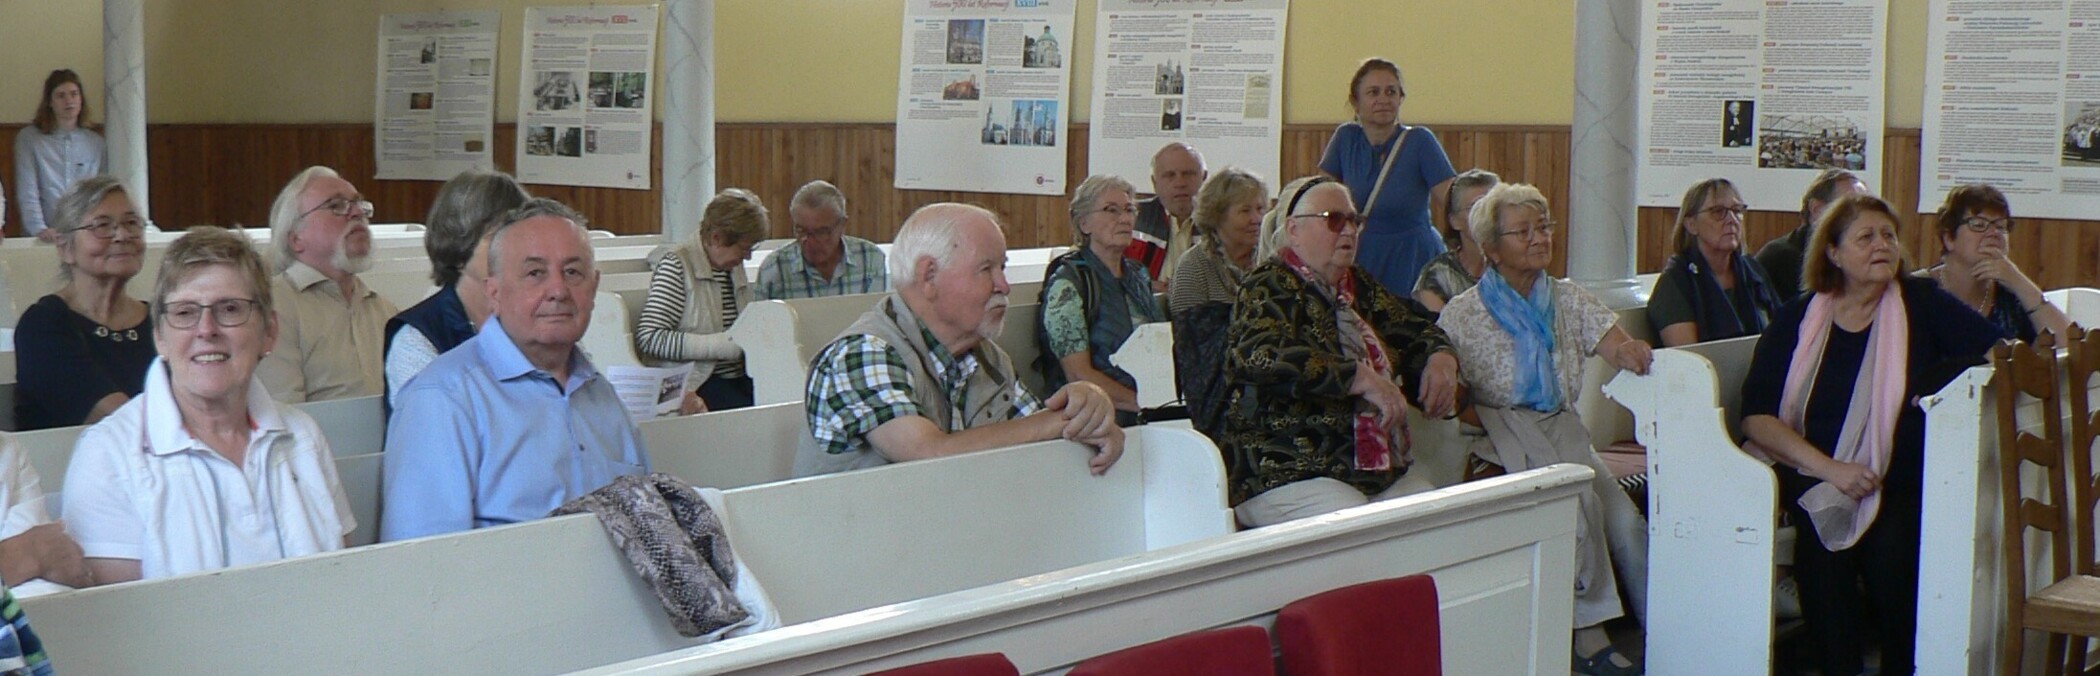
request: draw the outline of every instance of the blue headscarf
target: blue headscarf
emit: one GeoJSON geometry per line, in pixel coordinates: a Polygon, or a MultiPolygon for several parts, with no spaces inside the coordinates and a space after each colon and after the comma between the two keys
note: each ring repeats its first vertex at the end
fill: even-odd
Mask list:
{"type": "Polygon", "coordinates": [[[1519,295],[1492,266],[1481,279],[1478,287],[1485,309],[1511,337],[1515,347],[1514,364],[1515,405],[1551,413],[1561,408],[1561,393],[1554,361],[1555,339],[1555,308],[1551,295],[1551,281],[1546,273],[1538,274],[1528,299],[1519,295]]]}

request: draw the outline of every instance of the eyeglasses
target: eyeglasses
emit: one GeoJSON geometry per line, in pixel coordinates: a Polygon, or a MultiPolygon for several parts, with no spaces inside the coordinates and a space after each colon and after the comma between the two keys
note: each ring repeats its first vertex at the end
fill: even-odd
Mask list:
{"type": "Polygon", "coordinates": [[[134,217],[120,219],[99,221],[92,224],[73,228],[72,232],[86,231],[97,239],[106,241],[115,239],[119,229],[136,236],[142,234],[146,228],[143,220],[134,217]]]}
{"type": "Polygon", "coordinates": [[[350,217],[354,214],[364,216],[368,218],[372,215],[374,206],[372,202],[361,199],[332,198],[318,206],[301,213],[299,219],[318,211],[325,209],[338,217],[350,217]]]}
{"type": "Polygon", "coordinates": [[[1995,229],[2010,235],[2016,223],[2013,218],[2009,217],[1994,219],[1978,216],[1973,216],[1963,220],[1961,224],[1972,232],[1985,233],[1995,229]]]}
{"type": "Polygon", "coordinates": [[[1745,205],[1718,205],[1702,209],[1699,213],[1716,218],[1721,218],[1732,215],[1739,220],[1743,219],[1750,209],[1745,205]]]}
{"type": "Polygon", "coordinates": [[[1340,234],[1347,228],[1353,226],[1360,231],[1367,222],[1367,218],[1360,213],[1339,211],[1327,211],[1318,213],[1290,215],[1291,219],[1312,218],[1322,219],[1327,229],[1333,233],[1340,234]]]}
{"type": "Polygon", "coordinates": [[[1535,237],[1551,238],[1558,223],[1549,220],[1532,227],[1520,230],[1503,231],[1497,236],[1504,237],[1515,236],[1527,242],[1535,237]]]}
{"type": "Polygon", "coordinates": [[[244,325],[253,319],[260,307],[260,302],[252,299],[234,298],[215,301],[209,304],[186,302],[165,304],[162,310],[163,318],[170,328],[189,329],[197,327],[206,311],[211,314],[216,325],[223,328],[230,328],[244,325]]]}
{"type": "Polygon", "coordinates": [[[1120,217],[1126,215],[1135,215],[1139,212],[1135,205],[1108,205],[1097,210],[1098,213],[1108,214],[1115,217],[1120,217]]]}

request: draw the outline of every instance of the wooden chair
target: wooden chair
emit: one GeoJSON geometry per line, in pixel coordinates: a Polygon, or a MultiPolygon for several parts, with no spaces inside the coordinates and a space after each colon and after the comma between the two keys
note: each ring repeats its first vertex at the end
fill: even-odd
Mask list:
{"type": "MultiPolygon", "coordinates": [[[[2066,388],[2070,400],[2071,440],[2070,444],[2073,509],[2074,570],[2079,575],[2100,577],[2100,564],[2096,564],[2096,537],[2100,537],[2094,521],[2096,507],[2100,507],[2100,475],[2095,472],[2094,445],[2100,438],[2100,411],[2095,411],[2096,402],[2090,391],[2095,376],[2100,374],[2100,330],[2089,330],[2074,324],[2065,338],[2069,354],[2066,359],[2066,388]]],[[[2073,672],[2086,672],[2088,641],[2076,640],[2069,647],[2068,664],[2073,672]]]]}
{"type": "Polygon", "coordinates": [[[1993,350],[1997,398],[2006,588],[2007,617],[2000,673],[2021,674],[2025,631],[2031,629],[2049,633],[2044,673],[2060,675],[2066,663],[2069,636],[2100,636],[2100,578],[2072,573],[2072,525],[2066,491],[2067,482],[2059,379],[2053,350],[2040,350],[2028,345],[2007,343],[1993,350]],[[2028,589],[2025,537],[2029,528],[2050,534],[2052,584],[2031,596],[2028,589]],[[2021,393],[2042,401],[2042,436],[2021,431],[2016,417],[2021,393]],[[2030,463],[2046,469],[2041,491],[2047,499],[2030,498],[2022,492],[2022,467],[2030,463]]]}

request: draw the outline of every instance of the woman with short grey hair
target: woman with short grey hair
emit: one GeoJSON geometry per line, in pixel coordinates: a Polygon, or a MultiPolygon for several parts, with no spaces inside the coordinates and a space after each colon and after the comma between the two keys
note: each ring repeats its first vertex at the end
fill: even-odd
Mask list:
{"type": "Polygon", "coordinates": [[[1103,388],[1115,403],[1122,423],[1134,423],[1138,407],[1135,378],[1111,363],[1110,357],[1140,324],[1164,321],[1146,266],[1124,255],[1132,240],[1137,218],[1134,187],[1126,180],[1109,174],[1088,177],[1074,190],[1071,207],[1077,250],[1053,260],[1045,276],[1037,338],[1043,355],[1055,364],[1041,363],[1047,391],[1054,391],[1069,382],[1087,381],[1103,388]]]}
{"type": "Polygon", "coordinates": [[[1638,674],[1630,661],[1616,654],[1602,624],[1630,612],[1644,620],[1647,595],[1647,540],[1645,520],[1591,445],[1589,432],[1574,410],[1585,361],[1594,355],[1618,368],[1645,375],[1652,361],[1652,348],[1617,326],[1617,314],[1575,283],[1550,276],[1555,226],[1546,197],[1533,186],[1519,183],[1494,186],[1470,212],[1469,227],[1489,263],[1478,284],[1452,298],[1436,321],[1458,352],[1473,405],[1470,422],[1478,422],[1470,452],[1513,473],[1557,463],[1579,464],[1595,471],[1580,499],[1574,590],[1573,672],[1580,674],[1638,674]],[[1621,604],[1620,587],[1625,587],[1627,603],[1621,604]]]}
{"type": "Polygon", "coordinates": [[[44,296],[22,314],[16,328],[18,382],[15,403],[16,429],[29,430],[95,423],[140,393],[145,373],[156,354],[146,304],[128,295],[125,286],[142,269],[144,220],[117,179],[104,175],[84,179],[56,201],[51,224],[64,283],[54,294],[44,296]]]}

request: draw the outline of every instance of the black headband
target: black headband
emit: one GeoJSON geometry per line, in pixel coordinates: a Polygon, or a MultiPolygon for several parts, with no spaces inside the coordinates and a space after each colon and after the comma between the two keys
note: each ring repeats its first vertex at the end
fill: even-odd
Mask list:
{"type": "Polygon", "coordinates": [[[1316,176],[1306,182],[1293,194],[1282,215],[1287,218],[1294,215],[1296,205],[1301,201],[1303,196],[1313,188],[1324,183],[1329,183],[1334,181],[1323,176],[1316,176]]]}

